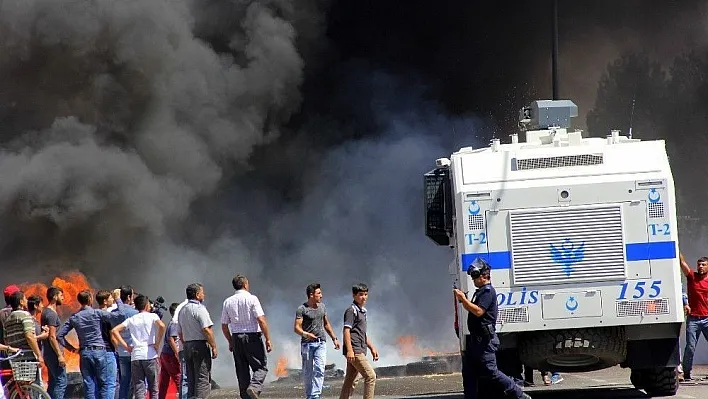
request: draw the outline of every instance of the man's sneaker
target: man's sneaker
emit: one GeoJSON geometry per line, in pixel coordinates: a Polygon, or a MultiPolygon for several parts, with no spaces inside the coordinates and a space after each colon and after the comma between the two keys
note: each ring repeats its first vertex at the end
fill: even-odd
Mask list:
{"type": "Polygon", "coordinates": [[[563,381],[564,380],[562,376],[560,374],[556,373],[554,373],[551,377],[551,383],[553,384],[557,384],[563,381]]]}
{"type": "Polygon", "coordinates": [[[683,372],[679,372],[678,375],[679,382],[684,382],[685,380],[684,374],[683,372]]]}
{"type": "Polygon", "coordinates": [[[527,393],[523,392],[522,393],[521,399],[532,399],[527,393]]]}
{"type": "Polygon", "coordinates": [[[687,381],[685,382],[691,381],[693,380],[690,373],[684,373],[683,376],[683,381],[687,381]]]}
{"type": "Polygon", "coordinates": [[[247,388],[247,393],[250,397],[252,399],[259,399],[259,395],[257,391],[252,388],[248,387],[250,388],[247,388]]]}

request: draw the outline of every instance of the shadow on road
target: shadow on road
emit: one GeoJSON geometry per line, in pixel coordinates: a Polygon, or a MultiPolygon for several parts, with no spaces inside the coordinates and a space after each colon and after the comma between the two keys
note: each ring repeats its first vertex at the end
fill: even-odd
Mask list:
{"type": "MultiPolygon", "coordinates": [[[[605,387],[601,388],[567,389],[538,390],[526,391],[533,399],[565,399],[569,398],[578,399],[618,399],[641,398],[647,398],[651,397],[639,390],[633,388],[619,387],[605,387]]],[[[405,396],[401,398],[419,399],[423,398],[430,399],[464,399],[463,395],[459,393],[452,394],[448,393],[427,393],[429,394],[405,396]]]]}

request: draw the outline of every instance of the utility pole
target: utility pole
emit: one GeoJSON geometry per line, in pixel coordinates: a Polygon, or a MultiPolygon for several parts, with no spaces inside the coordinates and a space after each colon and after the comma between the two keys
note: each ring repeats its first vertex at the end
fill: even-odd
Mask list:
{"type": "Polygon", "coordinates": [[[553,24],[552,41],[553,45],[552,52],[552,84],[553,100],[558,100],[558,0],[553,0],[553,24]]]}

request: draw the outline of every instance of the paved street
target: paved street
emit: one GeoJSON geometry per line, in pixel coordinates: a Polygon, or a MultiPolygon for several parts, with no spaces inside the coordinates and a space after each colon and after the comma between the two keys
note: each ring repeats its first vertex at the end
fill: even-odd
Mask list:
{"type": "MultiPolygon", "coordinates": [[[[563,398],[584,399],[607,399],[648,398],[646,394],[633,388],[629,383],[629,370],[616,367],[588,373],[563,373],[564,381],[560,384],[548,387],[543,386],[538,375],[536,382],[539,386],[525,389],[535,399],[559,399],[563,398]]],[[[458,399],[463,397],[460,373],[453,374],[413,377],[381,378],[377,381],[376,396],[395,398],[435,398],[458,399]]],[[[269,384],[260,397],[265,398],[276,398],[280,399],[304,397],[301,384],[281,381],[269,384]]],[[[698,399],[708,398],[708,379],[691,384],[682,384],[675,398],[698,399]]],[[[342,379],[331,379],[325,381],[324,397],[338,397],[342,379]]],[[[238,392],[233,389],[222,389],[212,392],[212,398],[238,398],[238,392]]],[[[693,373],[695,377],[700,378],[708,376],[708,366],[697,366],[693,373]]],[[[354,397],[361,397],[364,384],[358,383],[354,397]]]]}

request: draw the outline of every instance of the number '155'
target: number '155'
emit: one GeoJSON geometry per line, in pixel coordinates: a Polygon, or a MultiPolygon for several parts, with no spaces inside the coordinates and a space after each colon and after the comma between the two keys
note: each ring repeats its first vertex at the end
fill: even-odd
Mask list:
{"type": "MultiPolygon", "coordinates": [[[[649,298],[654,298],[660,295],[661,291],[661,280],[656,280],[651,282],[651,285],[647,286],[648,281],[638,281],[633,284],[632,299],[638,299],[642,298],[646,296],[649,298]]],[[[631,283],[630,282],[626,282],[621,284],[621,290],[619,295],[618,300],[625,300],[628,294],[628,289],[631,283]]]]}

